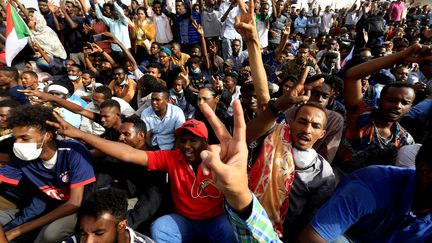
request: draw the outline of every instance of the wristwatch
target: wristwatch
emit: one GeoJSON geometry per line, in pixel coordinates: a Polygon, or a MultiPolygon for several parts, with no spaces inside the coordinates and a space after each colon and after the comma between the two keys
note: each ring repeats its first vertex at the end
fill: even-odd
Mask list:
{"type": "Polygon", "coordinates": [[[273,99],[268,102],[267,107],[276,117],[283,115],[284,111],[277,108],[275,105],[276,100],[274,99],[273,99]]]}

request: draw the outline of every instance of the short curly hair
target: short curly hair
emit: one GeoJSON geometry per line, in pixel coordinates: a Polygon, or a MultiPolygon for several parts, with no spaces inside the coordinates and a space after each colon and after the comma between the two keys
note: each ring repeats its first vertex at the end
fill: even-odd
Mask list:
{"type": "Polygon", "coordinates": [[[85,216],[90,216],[96,218],[100,216],[104,213],[109,213],[113,215],[117,223],[124,219],[125,219],[128,205],[126,192],[118,189],[112,188],[107,189],[102,189],[95,192],[85,201],[82,204],[77,214],[79,219],[85,216]]]}
{"type": "Polygon", "coordinates": [[[12,128],[25,126],[34,127],[38,128],[41,132],[55,132],[55,128],[47,124],[46,125],[46,121],[57,121],[54,116],[51,108],[45,106],[39,105],[23,105],[12,109],[10,112],[10,115],[8,119],[8,127],[12,128]]]}

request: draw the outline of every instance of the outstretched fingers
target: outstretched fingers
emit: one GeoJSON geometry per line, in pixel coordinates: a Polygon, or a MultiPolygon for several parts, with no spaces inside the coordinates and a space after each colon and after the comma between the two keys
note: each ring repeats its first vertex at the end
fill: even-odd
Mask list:
{"type": "Polygon", "coordinates": [[[247,14],[248,10],[247,11],[246,5],[243,0],[237,0],[238,5],[242,15],[247,14]]]}
{"type": "Polygon", "coordinates": [[[204,103],[200,107],[201,110],[213,129],[216,135],[220,142],[228,140],[232,138],[225,126],[219,119],[214,112],[208,105],[204,103]]]}
{"type": "Polygon", "coordinates": [[[245,123],[243,110],[241,104],[239,100],[235,100],[233,104],[234,118],[234,127],[233,138],[238,141],[241,142],[246,142],[246,123],[245,123]]]}

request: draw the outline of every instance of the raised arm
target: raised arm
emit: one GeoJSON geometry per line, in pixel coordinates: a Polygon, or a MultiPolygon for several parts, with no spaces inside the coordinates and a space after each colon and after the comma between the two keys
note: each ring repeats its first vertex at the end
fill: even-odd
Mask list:
{"type": "MultiPolygon", "coordinates": [[[[138,69],[138,65],[137,65],[136,61],[131,53],[128,48],[125,47],[112,33],[108,32],[107,32],[102,33],[102,34],[112,39],[114,43],[118,45],[122,50],[123,53],[131,64],[133,69],[134,70],[138,69]]],[[[116,64],[114,63],[114,67],[116,64]]],[[[114,59],[113,61],[114,62],[114,59]]]]}
{"type": "Polygon", "coordinates": [[[117,12],[119,19],[120,20],[122,24],[127,25],[128,25],[129,21],[129,20],[126,15],[125,15],[123,10],[116,1],[115,3],[114,1],[114,7],[117,12]]]}
{"type": "Polygon", "coordinates": [[[70,16],[67,12],[65,5],[65,3],[63,2],[61,2],[60,9],[65,17],[67,23],[71,29],[75,29],[79,27],[80,26],[76,23],[75,22],[70,16]]]}
{"type": "Polygon", "coordinates": [[[62,119],[57,113],[53,113],[58,122],[47,121],[47,124],[57,128],[57,133],[61,135],[81,140],[83,141],[105,154],[125,162],[131,163],[143,166],[147,166],[148,157],[147,156],[146,151],[135,149],[128,145],[123,143],[110,141],[91,134],[82,131],[76,128],[62,119]]]}
{"type": "Polygon", "coordinates": [[[201,45],[202,49],[202,55],[204,63],[204,67],[205,66],[207,70],[210,70],[210,64],[209,57],[207,49],[206,41],[204,35],[204,31],[201,25],[197,24],[195,20],[191,22],[194,27],[197,31],[200,36],[201,45]]]}
{"type": "Polygon", "coordinates": [[[290,31],[291,21],[287,22],[284,29],[282,33],[281,41],[280,42],[275,50],[275,56],[278,57],[285,48],[286,45],[289,37],[290,31]]]}
{"type": "Polygon", "coordinates": [[[267,104],[270,99],[270,96],[268,88],[268,81],[267,77],[262,60],[260,44],[257,32],[256,25],[256,19],[254,11],[254,1],[249,1],[249,7],[248,10],[243,0],[238,0],[239,7],[241,11],[241,16],[236,16],[235,23],[235,28],[242,37],[248,48],[249,60],[252,72],[252,80],[256,91],[259,111],[263,111],[267,104]]]}
{"type": "Polygon", "coordinates": [[[65,99],[60,98],[56,96],[50,94],[32,90],[21,90],[25,95],[31,99],[31,97],[37,97],[43,102],[54,102],[68,110],[74,113],[79,114],[91,120],[95,120],[95,113],[91,112],[76,104],[65,99]]]}
{"type": "Polygon", "coordinates": [[[22,3],[18,0],[13,0],[17,5],[20,10],[21,11],[23,12],[26,18],[28,18],[29,13],[28,11],[22,3]]]}
{"type": "Polygon", "coordinates": [[[50,14],[52,15],[55,27],[57,31],[61,31],[62,29],[62,27],[58,20],[57,16],[56,15],[56,11],[58,11],[56,7],[51,3],[48,3],[48,6],[51,12],[50,14]]]}
{"type": "Polygon", "coordinates": [[[201,157],[203,161],[202,169],[204,174],[208,175],[211,172],[216,187],[224,194],[226,201],[225,207],[227,216],[232,227],[237,229],[234,233],[236,240],[239,242],[247,237],[248,242],[280,242],[279,238],[274,230],[271,222],[264,210],[257,199],[250,191],[248,187],[247,164],[247,147],[245,141],[245,123],[240,103],[237,99],[233,104],[234,112],[234,131],[232,137],[224,125],[217,117],[208,105],[204,104],[201,108],[202,111],[211,125],[220,142],[220,145],[211,145],[208,150],[201,151],[201,157]]]}
{"type": "Polygon", "coordinates": [[[98,0],[94,0],[95,12],[96,17],[102,21],[104,22],[104,24],[109,26],[112,21],[111,19],[104,16],[103,15],[100,9],[100,7],[98,3],[98,0]]]}
{"type": "Polygon", "coordinates": [[[347,108],[353,107],[361,102],[363,98],[361,82],[361,79],[381,70],[381,69],[390,67],[395,64],[403,61],[420,63],[424,60],[432,60],[432,50],[431,46],[417,44],[411,46],[405,50],[388,56],[386,56],[371,60],[351,68],[348,70],[344,80],[344,92],[345,104],[347,108]]]}

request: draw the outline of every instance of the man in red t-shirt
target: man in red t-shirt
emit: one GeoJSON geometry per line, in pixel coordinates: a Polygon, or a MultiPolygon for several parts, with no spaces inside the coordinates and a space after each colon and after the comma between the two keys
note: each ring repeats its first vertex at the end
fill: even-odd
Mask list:
{"type": "Polygon", "coordinates": [[[208,131],[204,123],[194,119],[187,121],[175,131],[176,137],[176,150],[147,151],[135,149],[125,144],[109,141],[93,135],[80,131],[57,116],[59,124],[51,124],[59,128],[58,133],[73,138],[80,139],[104,153],[120,160],[144,166],[151,170],[164,171],[168,173],[175,210],[175,213],[159,217],[151,226],[151,237],[157,242],[177,242],[198,240],[206,242],[234,242],[234,235],[223,209],[223,194],[216,188],[211,174],[204,175],[202,171],[202,160],[199,154],[208,148],[208,131]]]}

